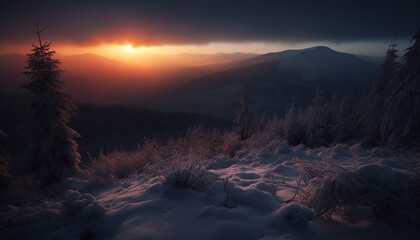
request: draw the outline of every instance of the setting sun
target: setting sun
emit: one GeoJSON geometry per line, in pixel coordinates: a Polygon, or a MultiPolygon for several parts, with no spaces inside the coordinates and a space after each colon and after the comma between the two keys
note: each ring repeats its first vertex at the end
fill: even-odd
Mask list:
{"type": "Polygon", "coordinates": [[[127,45],[125,48],[126,52],[133,53],[134,51],[133,47],[131,45],[127,45]]]}

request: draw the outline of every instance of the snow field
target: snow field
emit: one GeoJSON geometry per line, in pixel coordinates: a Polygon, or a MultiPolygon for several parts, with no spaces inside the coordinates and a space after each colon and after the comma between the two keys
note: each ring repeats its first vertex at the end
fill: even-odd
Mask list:
{"type": "MultiPolygon", "coordinates": [[[[300,175],[295,158],[311,162],[327,158],[334,159],[337,169],[350,169],[354,167],[353,158],[357,157],[357,168],[361,170],[369,168],[389,168],[406,176],[409,172],[407,168],[397,160],[394,154],[386,150],[380,149],[364,150],[358,145],[338,145],[334,147],[309,150],[300,146],[278,153],[274,153],[265,149],[243,152],[236,158],[230,159],[221,157],[208,166],[208,171],[219,177],[206,192],[200,192],[189,189],[176,189],[171,181],[162,182],[161,178],[142,175],[133,178],[96,187],[90,186],[87,180],[69,179],[69,189],[63,197],[53,202],[45,202],[31,209],[8,206],[3,210],[13,219],[23,219],[0,231],[1,239],[27,239],[31,238],[54,239],[78,239],[90,232],[95,239],[321,239],[369,239],[373,237],[380,239],[413,239],[420,231],[409,225],[394,228],[379,220],[369,224],[364,221],[352,221],[340,216],[333,216],[333,221],[317,216],[314,211],[300,203],[293,201],[286,203],[296,193],[295,189],[273,183],[272,180],[281,181],[291,186],[295,186],[300,175]],[[226,188],[229,188],[229,200],[226,204],[226,188]]],[[[3,226],[8,219],[2,219],[3,226]]],[[[307,186],[302,182],[302,189],[307,186]]]]}

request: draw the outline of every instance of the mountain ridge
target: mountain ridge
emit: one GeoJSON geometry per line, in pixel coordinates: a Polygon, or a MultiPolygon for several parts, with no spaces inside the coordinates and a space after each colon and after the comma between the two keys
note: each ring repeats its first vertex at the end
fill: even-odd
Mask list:
{"type": "Polygon", "coordinates": [[[266,112],[270,114],[282,114],[293,102],[298,107],[303,107],[310,104],[317,88],[323,89],[327,98],[337,92],[342,96],[350,93],[355,89],[364,90],[376,74],[378,66],[351,54],[338,52],[326,47],[318,47],[296,50],[287,50],[282,52],[270,53],[241,61],[229,69],[214,73],[195,79],[180,87],[178,95],[169,96],[173,100],[161,100],[161,103],[152,106],[164,111],[179,110],[200,113],[205,111],[219,117],[232,118],[237,107],[241,92],[244,85],[249,85],[251,96],[254,100],[253,107],[259,112],[266,112]]]}
{"type": "MultiPolygon", "coordinates": [[[[241,90],[246,82],[253,88],[251,93],[257,111],[266,111],[270,113],[282,113],[294,101],[298,107],[309,104],[317,86],[323,88],[329,97],[337,90],[341,95],[348,93],[350,89],[356,88],[364,89],[375,74],[378,65],[365,60],[353,54],[339,52],[324,46],[316,46],[311,48],[286,50],[279,52],[274,52],[234,61],[201,67],[181,68],[165,72],[167,79],[164,85],[163,77],[151,76],[139,67],[120,61],[94,54],[72,55],[66,56],[57,54],[57,58],[62,59],[65,72],[64,79],[71,94],[76,92],[76,100],[83,102],[98,103],[115,103],[169,112],[174,111],[201,113],[206,109],[210,109],[211,114],[218,117],[231,118],[235,111],[241,90]],[[92,59],[100,59],[103,64],[96,68],[92,59]],[[76,62],[72,68],[67,68],[72,62],[76,62]],[[151,85],[155,84],[156,88],[150,88],[147,84],[151,85]],[[269,106],[263,108],[263,103],[269,106]],[[102,71],[107,74],[101,76],[102,71]]],[[[12,79],[22,79],[19,81],[11,81],[15,85],[25,79],[21,73],[24,68],[25,55],[13,55],[0,56],[0,62],[12,65],[18,58],[21,66],[17,68],[0,66],[0,78],[5,79],[8,72],[12,79]]],[[[2,89],[16,89],[15,86],[6,86],[9,82],[1,80],[2,89]]]]}

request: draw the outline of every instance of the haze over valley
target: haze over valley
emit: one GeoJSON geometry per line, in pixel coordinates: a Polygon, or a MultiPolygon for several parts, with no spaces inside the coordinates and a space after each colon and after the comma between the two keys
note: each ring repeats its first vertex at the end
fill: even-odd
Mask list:
{"type": "MultiPolygon", "coordinates": [[[[310,48],[262,54],[239,53],[195,54],[174,55],[169,57],[154,56],[158,59],[164,59],[152,67],[134,63],[128,63],[92,54],[72,55],[58,55],[64,71],[65,88],[75,96],[75,100],[82,103],[101,104],[114,104],[158,110],[168,112],[192,112],[211,115],[224,118],[232,118],[237,107],[242,88],[246,85],[251,85],[251,96],[255,99],[254,106],[259,112],[266,112],[271,115],[283,113],[293,103],[303,107],[310,103],[317,87],[321,87],[327,96],[331,97],[336,92],[341,95],[359,91],[363,92],[377,72],[380,58],[355,55],[350,53],[337,52],[327,47],[316,46],[310,48]]],[[[19,94],[18,86],[24,83],[25,79],[22,73],[25,65],[25,56],[16,54],[0,56],[0,79],[3,92],[19,94]]]]}

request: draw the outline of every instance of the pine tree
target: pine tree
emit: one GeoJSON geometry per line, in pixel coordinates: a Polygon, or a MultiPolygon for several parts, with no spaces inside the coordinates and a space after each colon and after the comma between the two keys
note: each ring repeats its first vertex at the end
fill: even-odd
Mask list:
{"type": "Polygon", "coordinates": [[[299,134],[299,128],[297,118],[295,111],[294,104],[292,104],[289,110],[286,114],[283,123],[283,130],[285,137],[286,140],[288,144],[294,146],[299,144],[301,140],[299,134]]]}
{"type": "Polygon", "coordinates": [[[62,90],[64,82],[61,78],[63,72],[60,68],[61,62],[57,59],[52,58],[55,52],[50,50],[50,43],[41,41],[41,32],[38,28],[37,23],[37,31],[33,31],[38,35],[39,46],[34,45],[31,53],[27,55],[28,57],[26,69],[24,73],[30,77],[30,82],[22,87],[26,89],[31,95],[31,106],[34,112],[30,123],[31,129],[30,129],[34,139],[28,168],[40,182],[42,187],[46,187],[69,176],[79,169],[80,156],[77,150],[79,146],[74,139],[80,136],[78,133],[67,126],[69,119],[76,113],[77,107],[73,102],[71,96],[62,90]]]}
{"type": "Polygon", "coordinates": [[[361,121],[364,126],[364,145],[371,146],[379,145],[381,142],[381,136],[380,127],[382,118],[386,110],[384,103],[390,92],[390,87],[393,88],[392,84],[399,66],[396,60],[398,57],[396,48],[397,44],[395,43],[390,44],[383,62],[380,68],[380,72],[378,76],[371,84],[364,98],[361,102],[362,106],[361,121]]]}
{"type": "Polygon", "coordinates": [[[242,94],[241,101],[241,108],[239,108],[236,112],[236,117],[234,121],[234,125],[236,129],[238,135],[241,141],[245,140],[251,136],[255,131],[256,130],[255,115],[254,111],[250,108],[251,101],[249,93],[247,87],[245,87],[242,94]]]}
{"type": "Polygon", "coordinates": [[[268,121],[266,111],[264,111],[257,125],[258,132],[259,131],[263,131],[263,130],[267,125],[268,121]]]}
{"type": "MultiPolygon", "coordinates": [[[[9,185],[11,182],[13,178],[11,174],[9,173],[7,169],[9,164],[8,163],[8,155],[4,147],[0,146],[0,192],[4,191],[9,185]]],[[[5,133],[4,132],[0,130],[0,140],[7,137],[5,133]]]]}
{"type": "Polygon", "coordinates": [[[351,107],[348,102],[348,98],[347,97],[343,97],[339,106],[335,122],[333,129],[333,137],[334,137],[333,141],[336,143],[341,143],[350,140],[354,134],[354,129],[352,119],[351,117],[352,115],[351,107]]]}
{"type": "Polygon", "coordinates": [[[325,114],[327,102],[325,98],[321,94],[320,88],[318,88],[316,92],[316,96],[313,100],[313,105],[308,108],[306,114],[307,128],[305,138],[305,145],[311,147],[319,147],[327,145],[327,133],[325,119],[325,114]]]}
{"type": "Polygon", "coordinates": [[[405,61],[403,65],[398,72],[396,78],[389,87],[391,93],[385,103],[386,110],[381,122],[381,143],[391,148],[408,148],[415,142],[419,142],[420,138],[420,27],[412,39],[412,46],[407,49],[403,57],[405,61]]]}
{"type": "Polygon", "coordinates": [[[330,102],[327,104],[325,116],[326,134],[326,141],[329,143],[334,142],[335,138],[334,133],[334,128],[336,124],[340,105],[338,94],[338,92],[335,92],[330,102]]]}

